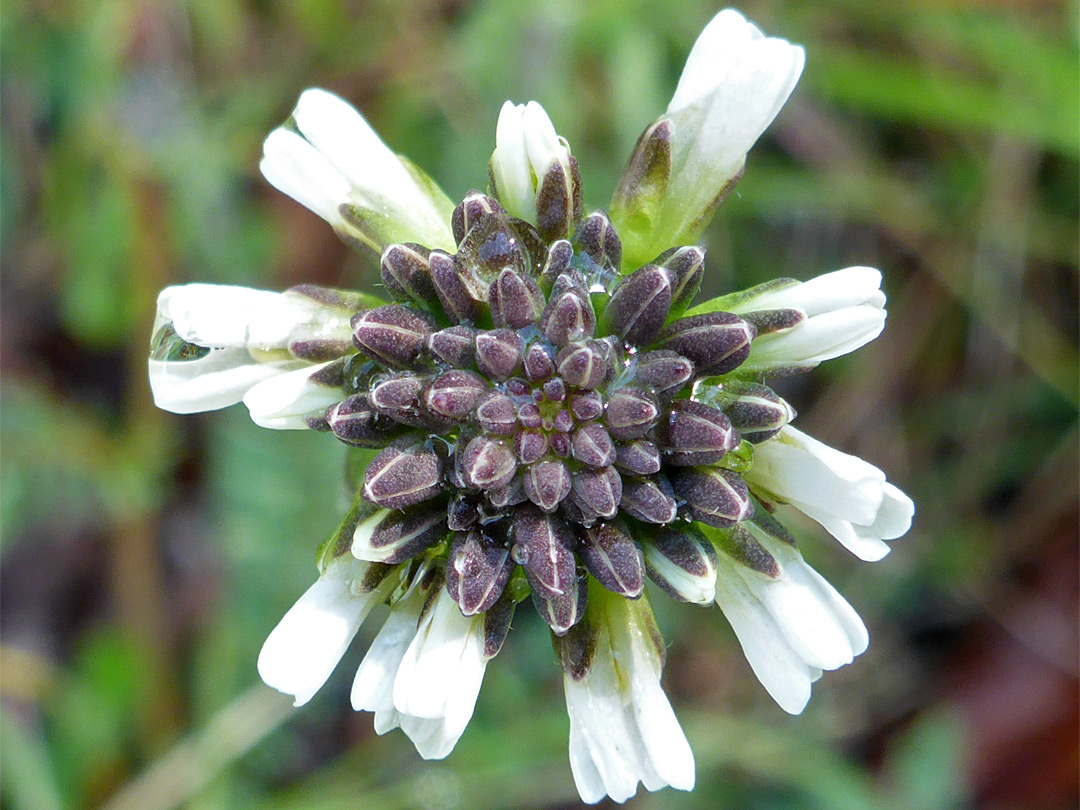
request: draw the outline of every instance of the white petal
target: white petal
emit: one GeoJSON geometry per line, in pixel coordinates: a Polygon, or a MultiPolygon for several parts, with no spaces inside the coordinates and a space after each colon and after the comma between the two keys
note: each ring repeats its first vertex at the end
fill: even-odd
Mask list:
{"type": "Polygon", "coordinates": [[[359,522],[354,531],[351,547],[352,554],[359,559],[375,562],[382,562],[386,556],[383,551],[372,547],[371,542],[374,532],[381,521],[390,513],[390,509],[378,509],[370,516],[359,522]]]}
{"type": "Polygon", "coordinates": [[[350,696],[352,706],[355,711],[371,711],[376,714],[375,721],[377,733],[382,734],[398,726],[398,714],[393,704],[392,693],[394,678],[401,661],[416,632],[416,625],[422,601],[415,601],[411,604],[400,603],[394,606],[361,663],[354,678],[350,696]]]}
{"type": "Polygon", "coordinates": [[[882,277],[880,271],[869,267],[856,266],[838,270],[786,288],[766,292],[730,308],[735,313],[778,308],[792,308],[801,310],[808,316],[812,317],[827,312],[867,304],[880,308],[885,305],[885,297],[880,288],[882,277]]]}
{"type": "Polygon", "coordinates": [[[523,132],[526,149],[533,172],[539,181],[553,162],[565,159],[568,150],[560,140],[548,115],[541,105],[533,100],[526,104],[522,117],[523,132]]]}
{"type": "Polygon", "coordinates": [[[659,779],[657,786],[645,782],[646,787],[651,790],[667,785],[683,790],[692,790],[695,783],[695,767],[693,753],[667,698],[658,681],[639,679],[634,683],[635,695],[633,702],[636,723],[647,751],[647,759],[659,779]]]}
{"type": "Polygon", "coordinates": [[[297,360],[289,360],[260,363],[255,361],[246,349],[213,349],[205,356],[199,359],[171,361],[149,360],[149,378],[155,404],[163,410],[183,414],[214,410],[238,403],[253,386],[280,374],[305,367],[307,363],[297,360]]]}
{"type": "Polygon", "coordinates": [[[669,586],[685,600],[689,603],[707,605],[713,603],[715,596],[715,571],[711,571],[705,576],[695,576],[674,564],[671,560],[656,551],[653,544],[649,543],[644,545],[644,553],[647,565],[669,586]]]}
{"type": "Polygon", "coordinates": [[[758,367],[765,369],[781,366],[812,365],[850,353],[875,339],[883,330],[886,317],[885,311],[870,304],[825,313],[808,319],[785,331],[762,335],[753,341],[747,367],[758,367]]]}
{"type": "Polygon", "coordinates": [[[343,221],[338,207],[349,199],[351,184],[338,169],[301,136],[288,130],[279,128],[270,133],[263,145],[264,156],[260,164],[260,169],[267,181],[276,188],[311,210],[335,227],[342,227],[343,221]]]}
{"type": "Polygon", "coordinates": [[[323,385],[312,381],[312,375],[337,361],[330,361],[326,363],[305,367],[269,378],[251,388],[243,397],[244,404],[248,407],[252,420],[259,426],[275,429],[304,429],[308,427],[304,416],[318,410],[322,410],[341,400],[343,396],[340,387],[323,385]]]}
{"type": "Polygon", "coordinates": [[[525,105],[516,105],[507,100],[502,106],[496,127],[496,147],[491,159],[491,165],[500,202],[512,215],[524,218],[530,214],[535,205],[534,196],[535,192],[528,153],[525,143],[523,118],[525,105]]]}
{"type": "Polygon", "coordinates": [[[261,678],[271,687],[294,696],[296,706],[304,705],[318,691],[334,669],[377,597],[374,593],[359,595],[353,593],[350,586],[366,566],[353,559],[333,563],[314,585],[306,591],[272,631],[263,646],[258,659],[258,670],[261,678]]]}

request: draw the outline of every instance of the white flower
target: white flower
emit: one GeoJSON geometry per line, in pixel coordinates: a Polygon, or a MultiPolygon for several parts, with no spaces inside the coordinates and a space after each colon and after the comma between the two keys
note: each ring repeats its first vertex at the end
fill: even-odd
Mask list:
{"type": "Polygon", "coordinates": [[[301,344],[343,354],[352,349],[349,315],[355,296],[322,291],[323,301],[300,288],[278,293],[231,285],[193,284],[167,287],[159,294],[154,332],[154,347],[148,364],[151,387],[157,406],[176,413],[190,413],[227,407],[249,397],[254,421],[270,427],[305,427],[300,415],[340,399],[340,392],[330,399],[329,388],[309,383],[309,376],[321,368],[289,353],[301,344]],[[321,389],[321,396],[311,397],[314,387],[321,389]],[[297,410],[310,404],[306,411],[297,410]]]}
{"type": "Polygon", "coordinates": [[[418,169],[389,150],[366,121],[351,105],[323,89],[308,89],[301,94],[291,120],[296,130],[287,126],[276,129],[266,138],[260,169],[270,183],[323,218],[341,234],[357,238],[380,253],[384,245],[395,242],[417,242],[427,246],[453,250],[454,240],[448,223],[453,206],[443,192],[418,169]]]}
{"type": "Polygon", "coordinates": [[[361,593],[358,586],[370,564],[346,556],[330,562],[315,584],[308,589],[285,615],[266,640],[258,658],[258,671],[264,682],[275,689],[294,696],[296,707],[307,703],[327,680],[372,607],[383,600],[390,585],[389,577],[371,591],[361,593]]]}
{"type": "Polygon", "coordinates": [[[569,146],[557,133],[549,117],[541,105],[534,101],[518,106],[507,100],[501,109],[496,128],[496,147],[490,159],[491,176],[500,202],[511,215],[535,223],[537,222],[537,193],[547,174],[556,164],[562,168],[568,180],[571,174],[571,156],[569,146]]]}
{"type": "Polygon", "coordinates": [[[767,37],[738,12],[727,8],[716,15],[695,42],[665,115],[649,128],[638,145],[639,156],[654,155],[636,166],[642,172],[634,181],[635,187],[621,185],[611,208],[621,236],[628,260],[633,266],[649,260],[668,247],[693,241],[743,170],[746,155],[786,102],[802,73],[805,57],[803,49],[782,39],[767,37]],[[668,164],[665,178],[653,174],[656,168],[668,164]]]}
{"type": "Polygon", "coordinates": [[[867,462],[829,447],[789,425],[783,428],[775,437],[756,446],[753,468],[744,476],[751,488],[763,491],[767,498],[790,504],[820,524],[861,560],[876,561],[888,554],[890,547],[884,542],[901,536],[909,530],[915,507],[910,498],[886,480],[883,472],[867,462]]]}
{"type": "Polygon", "coordinates": [[[339,380],[322,378],[319,374],[338,361],[329,361],[324,363],[297,369],[263,380],[248,390],[243,397],[244,404],[248,407],[251,418],[258,426],[274,429],[305,429],[310,427],[304,417],[310,414],[322,412],[331,405],[341,400],[343,395],[339,380]]]}
{"type": "Polygon", "coordinates": [[[399,726],[410,738],[424,759],[441,759],[451,752],[471,718],[487,664],[484,652],[483,616],[464,617],[445,589],[441,587],[426,611],[421,613],[430,593],[419,587],[392,607],[390,615],[358,669],[351,693],[353,709],[375,712],[375,732],[382,734],[399,726]]]}
{"type": "Polygon", "coordinates": [[[747,371],[764,372],[794,367],[811,368],[822,362],[854,351],[877,337],[883,329],[886,318],[884,293],[880,290],[881,272],[870,267],[851,267],[788,286],[773,287],[756,296],[748,296],[729,309],[738,314],[757,310],[793,309],[805,314],[805,319],[789,329],[761,335],[753,341],[750,355],[744,366],[747,371]]]}
{"type": "Polygon", "coordinates": [[[564,687],[570,723],[570,761],[575,782],[582,799],[592,805],[607,795],[621,803],[634,796],[639,781],[651,792],[669,785],[682,790],[692,790],[695,779],[693,754],[660,684],[663,648],[646,600],[628,600],[595,587],[591,588],[585,619],[561,642],[564,665],[564,687]]]}
{"type": "Polygon", "coordinates": [[[805,707],[811,695],[811,684],[821,676],[823,670],[832,670],[852,662],[868,646],[868,634],[859,616],[835,589],[806,563],[794,548],[760,533],[756,536],[781,566],[779,576],[772,578],[735,562],[721,551],[719,555],[716,601],[729,621],[756,676],[780,707],[791,714],[799,714],[805,707]]]}

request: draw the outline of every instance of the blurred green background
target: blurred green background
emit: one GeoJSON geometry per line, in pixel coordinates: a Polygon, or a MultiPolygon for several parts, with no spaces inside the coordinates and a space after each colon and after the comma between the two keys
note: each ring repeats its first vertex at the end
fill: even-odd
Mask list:
{"type": "MultiPolygon", "coordinates": [[[[546,628],[526,609],[487,676],[471,727],[448,760],[423,764],[400,732],[381,738],[348,705],[348,683],[373,629],[367,627],[325,689],[301,711],[256,681],[255,658],[266,633],[315,576],[314,551],[342,514],[341,448],[328,436],[256,429],[242,408],[186,418],[155,410],[146,384],[145,357],[157,290],[172,282],[225,282],[280,289],[303,281],[367,289],[376,283],[371,258],[350,255],[321,220],[271,189],[257,173],[261,141],[308,85],[327,86],[357,104],[390,145],[426,168],[454,198],[483,185],[501,101],[539,99],[580,160],[589,205],[604,207],[638,132],[665,107],[693,39],[719,6],[696,0],[538,0],[534,2],[247,0],[5,0],[0,26],[0,159],[3,339],[0,618],[0,798],[6,808],[254,808],[579,808],[566,757],[568,722],[546,628]]],[[[786,717],[756,682],[720,612],[653,600],[671,651],[664,681],[697,756],[697,791],[638,795],[630,808],[837,809],[1076,808],[1078,777],[1077,597],[1078,63],[1076,3],[921,0],[896,2],[748,0],[741,9],[768,32],[806,45],[807,69],[790,102],[750,157],[745,176],[706,234],[709,295],[784,275],[803,279],[853,263],[882,267],[890,300],[886,333],[867,348],[784,385],[806,431],[877,464],[918,503],[914,528],[880,564],[860,564],[819,531],[800,526],[803,551],[867,619],[873,644],[853,666],[825,676],[802,717],[786,717]]]]}

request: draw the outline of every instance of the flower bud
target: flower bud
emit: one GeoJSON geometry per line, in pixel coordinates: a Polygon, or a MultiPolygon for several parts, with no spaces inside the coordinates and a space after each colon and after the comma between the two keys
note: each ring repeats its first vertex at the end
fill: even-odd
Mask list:
{"type": "Polygon", "coordinates": [[[561,378],[548,379],[543,385],[542,390],[544,396],[549,402],[560,403],[565,401],[567,394],[566,382],[561,378]]]}
{"type": "Polygon", "coordinates": [[[451,531],[458,532],[466,531],[476,524],[480,517],[477,498],[460,492],[451,501],[446,510],[448,527],[451,531]]]}
{"type": "Polygon", "coordinates": [[[712,312],[680,319],[669,324],[661,333],[658,347],[677,352],[693,362],[698,376],[717,375],[728,373],[743,363],[749,354],[751,342],[755,335],[753,327],[738,316],[725,312],[712,312]]]}
{"type": "Polygon", "coordinates": [[[515,329],[521,329],[535,322],[545,305],[545,299],[536,281],[509,267],[505,267],[491,285],[488,294],[488,301],[493,322],[496,327],[515,329]]]}
{"type": "Polygon", "coordinates": [[[486,432],[501,436],[512,436],[517,429],[517,409],[512,399],[504,394],[496,391],[490,391],[481,398],[475,410],[475,416],[478,423],[486,432]]]}
{"type": "Polygon", "coordinates": [[[574,476],[570,497],[584,513],[607,519],[612,518],[618,513],[623,489],[621,477],[613,467],[608,466],[597,470],[581,470],[574,476]]]}
{"type": "Polygon", "coordinates": [[[546,380],[554,375],[556,371],[553,352],[543,343],[539,341],[534,341],[527,348],[524,357],[524,372],[527,379],[531,382],[538,382],[546,380]]]}
{"type": "Polygon", "coordinates": [[[778,430],[792,421],[796,415],[794,409],[767,386],[755,383],[736,381],[731,381],[716,392],[712,403],[723,409],[731,423],[749,442],[760,443],[775,435],[778,430]]]}
{"type": "Polygon", "coordinates": [[[723,528],[753,516],[754,507],[745,483],[739,475],[728,470],[711,467],[690,467],[682,469],[673,469],[671,474],[673,488],[678,497],[687,503],[694,518],[710,525],[723,528]]]}
{"type": "Polygon", "coordinates": [[[469,192],[459,205],[455,207],[451,216],[451,225],[456,243],[460,245],[471,228],[481,219],[492,215],[505,216],[506,212],[502,205],[495,199],[476,190],[469,192]]]}
{"type": "Polygon", "coordinates": [[[510,444],[503,440],[490,438],[486,436],[480,436],[472,439],[466,446],[461,458],[461,474],[466,486],[483,490],[497,489],[509,483],[517,469],[516,459],[510,444]]]}
{"type": "Polygon", "coordinates": [[[554,242],[549,246],[546,260],[541,270],[540,277],[540,284],[542,289],[551,290],[557,279],[565,272],[571,269],[571,261],[574,256],[574,250],[572,244],[563,238],[554,242]]]}
{"type": "Polygon", "coordinates": [[[487,502],[498,511],[529,501],[524,488],[523,475],[520,469],[510,482],[503,487],[486,492],[487,502]]]}
{"type": "Polygon", "coordinates": [[[461,369],[466,368],[474,368],[476,364],[475,338],[479,334],[479,330],[470,326],[457,325],[433,333],[428,340],[428,347],[432,354],[443,362],[452,367],[461,369]]]}
{"type": "Polygon", "coordinates": [[[430,249],[413,243],[390,245],[383,251],[380,264],[382,281],[387,290],[398,300],[414,302],[424,307],[437,306],[438,300],[430,273],[429,263],[430,249]]]}
{"type": "Polygon", "coordinates": [[[442,490],[442,461],[436,453],[422,445],[395,444],[383,450],[372,461],[366,470],[362,493],[367,500],[387,508],[402,509],[436,497],[442,490]]]}
{"type": "Polygon", "coordinates": [[[414,366],[420,359],[426,340],[434,330],[434,322],[428,314],[400,305],[393,304],[359,312],[352,318],[353,340],[359,348],[395,367],[406,368],[414,366]]]}
{"type": "Polygon", "coordinates": [[[440,504],[427,505],[404,512],[392,512],[383,515],[372,530],[366,526],[367,521],[358,525],[353,535],[352,554],[359,559],[394,564],[410,559],[446,537],[449,532],[446,509],[440,504]]]}
{"type": "Polygon", "coordinates": [[[697,604],[711,604],[715,597],[716,566],[717,562],[716,552],[710,543],[688,529],[665,529],[660,530],[652,541],[644,544],[644,564],[649,577],[663,590],[676,600],[697,604]]]}
{"type": "Polygon", "coordinates": [[[550,450],[557,456],[561,458],[569,458],[572,449],[570,436],[565,433],[550,433],[549,438],[550,450]]]}
{"type": "Polygon", "coordinates": [[[572,413],[579,423],[596,419],[603,414],[603,401],[600,395],[594,391],[585,391],[573,394],[569,401],[569,406],[572,413]]]}
{"type": "Polygon", "coordinates": [[[573,240],[579,250],[585,254],[599,266],[616,270],[621,267],[622,251],[621,241],[610,220],[603,211],[595,211],[582,221],[575,232],[573,240]]]}
{"type": "Polygon", "coordinates": [[[438,417],[426,411],[421,402],[421,393],[430,378],[406,372],[385,377],[370,389],[370,403],[380,413],[402,424],[434,430],[446,426],[438,417]]]}
{"type": "Polygon", "coordinates": [[[575,431],[572,440],[572,450],[574,459],[587,466],[597,468],[609,466],[614,462],[616,455],[616,449],[606,429],[601,424],[593,422],[582,426],[575,431]]]}
{"type": "Polygon", "coordinates": [[[469,230],[456,253],[456,261],[463,280],[472,296],[479,300],[486,300],[490,286],[505,268],[509,268],[514,272],[526,276],[528,264],[516,234],[510,229],[505,219],[495,214],[480,218],[469,230]]]}
{"type": "Polygon", "coordinates": [[[645,574],[642,548],[622,526],[616,523],[606,523],[586,529],[580,533],[580,552],[587,570],[608,590],[631,599],[638,599],[643,591],[645,574]]]}
{"type": "Polygon", "coordinates": [[[583,279],[576,271],[568,271],[563,273],[556,279],[547,303],[540,320],[540,328],[549,341],[560,347],[578,339],[594,337],[596,329],[596,320],[583,279]]]}
{"type": "Polygon", "coordinates": [[[644,478],[634,478],[628,477],[623,480],[623,492],[620,508],[632,517],[645,522],[662,525],[670,523],[676,519],[678,507],[671,484],[662,476],[644,478]]]}
{"type": "Polygon", "coordinates": [[[433,251],[429,258],[430,273],[437,296],[447,317],[454,323],[475,322],[482,313],[478,296],[473,295],[466,284],[454,258],[440,251],[433,251]]]}
{"type": "Polygon", "coordinates": [[[658,350],[644,353],[638,357],[636,372],[637,381],[646,385],[659,397],[677,394],[694,376],[694,364],[688,359],[673,351],[667,350],[658,350]]]}
{"type": "Polygon", "coordinates": [[[612,373],[610,353],[601,341],[589,340],[573,343],[561,349],[556,358],[559,374],[568,385],[581,389],[591,390],[600,386],[612,373]]]}
{"type": "Polygon", "coordinates": [[[569,469],[563,461],[550,459],[530,465],[525,471],[523,481],[527,498],[546,513],[553,512],[571,491],[572,478],[569,469]]]}
{"type": "Polygon", "coordinates": [[[581,183],[576,160],[568,154],[566,163],[553,163],[542,177],[536,196],[537,229],[548,242],[569,236],[582,215],[582,200],[581,183]]]}
{"type": "Polygon", "coordinates": [[[368,393],[358,393],[327,408],[325,415],[326,423],[337,438],[348,444],[361,447],[376,448],[384,447],[407,431],[405,427],[379,415],[371,403],[368,393]]]}
{"type": "Polygon", "coordinates": [[[643,439],[630,442],[617,444],[615,466],[622,470],[638,476],[647,476],[657,473],[661,468],[661,455],[659,447],[653,442],[643,439]]]}
{"type": "Polygon", "coordinates": [[[427,410],[439,417],[455,422],[459,422],[471,414],[482,396],[488,390],[483,378],[474,372],[452,369],[437,376],[428,384],[423,393],[423,403],[427,410]]]}
{"type": "Polygon", "coordinates": [[[523,567],[533,592],[547,599],[551,599],[575,590],[576,580],[573,534],[569,526],[562,518],[552,514],[545,514],[533,506],[525,505],[515,509],[512,520],[513,543],[512,552],[515,561],[523,567]]]}
{"type": "Polygon", "coordinates": [[[655,400],[651,395],[640,389],[629,386],[618,390],[609,396],[605,409],[605,423],[611,436],[619,440],[630,440],[643,437],[655,423],[659,414],[659,409],[655,400]]]}
{"type": "Polygon", "coordinates": [[[509,217],[507,223],[519,245],[526,262],[525,272],[530,278],[539,276],[546,263],[548,255],[548,244],[536,228],[526,220],[514,217],[509,217]]]}
{"type": "Polygon", "coordinates": [[[690,400],[683,399],[672,401],[667,420],[660,420],[657,433],[665,459],[669,464],[677,466],[688,466],[712,464],[721,460],[727,452],[738,444],[739,436],[724,413],[708,405],[690,400]]]}
{"type": "Polygon", "coordinates": [[[548,439],[546,434],[539,430],[520,430],[514,436],[514,447],[519,460],[522,464],[529,465],[538,461],[548,452],[548,439]]]}
{"type": "Polygon", "coordinates": [[[544,419],[536,402],[526,402],[517,407],[517,421],[524,427],[528,429],[539,429],[544,426],[544,419]]]}
{"type": "Polygon", "coordinates": [[[520,335],[510,329],[497,329],[479,333],[476,339],[477,360],[480,371],[489,377],[498,380],[505,380],[514,375],[521,365],[524,343],[520,335]]]}
{"type": "Polygon", "coordinates": [[[609,331],[617,334],[629,343],[638,346],[646,346],[654,341],[664,324],[672,301],[672,274],[658,265],[645,265],[626,277],[616,286],[604,311],[609,331]]]}
{"type": "Polygon", "coordinates": [[[445,571],[447,590],[466,617],[481,613],[492,607],[502,594],[509,580],[514,567],[514,563],[507,548],[475,529],[466,534],[457,532],[450,548],[445,571]]]}
{"type": "Polygon", "coordinates": [[[672,302],[669,317],[678,317],[691,304],[699,291],[704,271],[705,249],[698,246],[683,246],[668,250],[657,259],[655,263],[667,269],[673,275],[672,302]]]}
{"type": "Polygon", "coordinates": [[[588,593],[587,578],[583,570],[576,582],[562,595],[552,598],[547,598],[535,591],[532,592],[532,599],[535,609],[548,624],[555,636],[562,637],[584,617],[588,593]]]}

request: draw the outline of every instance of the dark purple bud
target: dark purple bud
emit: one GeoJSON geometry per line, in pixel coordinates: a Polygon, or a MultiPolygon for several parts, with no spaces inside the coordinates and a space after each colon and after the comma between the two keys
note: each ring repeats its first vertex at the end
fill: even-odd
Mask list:
{"type": "Polygon", "coordinates": [[[606,589],[630,599],[638,599],[643,592],[645,573],[641,547],[624,528],[617,524],[607,523],[587,529],[580,533],[580,553],[586,568],[606,589]]]}
{"type": "Polygon", "coordinates": [[[529,504],[515,508],[512,520],[513,543],[511,556],[523,567],[532,590],[548,600],[573,590],[576,584],[576,570],[574,552],[574,538],[570,527],[562,518],[552,514],[546,514],[529,504]]]}
{"type": "Polygon", "coordinates": [[[492,319],[496,327],[520,329],[536,322],[545,305],[545,299],[536,281],[506,266],[489,288],[488,299],[492,319]]]}
{"type": "Polygon", "coordinates": [[[546,262],[548,254],[548,245],[537,229],[530,222],[509,216],[507,223],[516,236],[518,243],[527,262],[526,273],[532,277],[539,276],[546,262]]]}
{"type": "Polygon", "coordinates": [[[601,424],[593,422],[582,426],[574,433],[572,441],[572,450],[574,458],[581,463],[593,468],[607,467],[614,462],[616,455],[616,449],[607,431],[601,424]]]}
{"type": "Polygon", "coordinates": [[[428,347],[433,355],[446,364],[455,368],[474,368],[476,361],[475,338],[481,332],[474,327],[460,325],[441,330],[431,335],[428,340],[428,347]]]}
{"type": "Polygon", "coordinates": [[[657,473],[661,468],[661,455],[659,447],[654,443],[644,439],[626,443],[620,443],[616,448],[616,455],[615,466],[622,470],[638,476],[647,476],[657,473]]]}
{"type": "Polygon", "coordinates": [[[483,396],[476,407],[475,414],[478,423],[486,432],[502,436],[512,436],[517,429],[517,410],[513,400],[504,394],[496,391],[491,391],[483,396]]]}
{"type": "Polygon", "coordinates": [[[429,383],[423,393],[423,403],[427,410],[440,417],[456,422],[466,418],[474,409],[487,390],[487,386],[482,377],[471,371],[453,369],[442,373],[429,383]]]}
{"type": "Polygon", "coordinates": [[[505,383],[505,391],[510,395],[516,397],[525,397],[534,392],[530,384],[525,380],[520,377],[513,377],[505,383]]]}
{"type": "Polygon", "coordinates": [[[400,305],[393,304],[359,312],[352,317],[353,340],[359,348],[393,366],[403,368],[414,366],[420,358],[427,338],[434,332],[434,322],[428,314],[400,305]]]}
{"type": "Polygon", "coordinates": [[[620,508],[630,516],[647,523],[666,524],[673,522],[677,516],[677,505],[671,484],[662,476],[640,479],[627,477],[623,482],[623,492],[620,508]]]}
{"type": "Polygon", "coordinates": [[[688,359],[673,351],[665,350],[658,350],[644,353],[638,357],[636,372],[637,381],[646,385],[661,397],[678,393],[694,376],[694,364],[688,359]]]}
{"type": "Polygon", "coordinates": [[[517,419],[524,428],[531,429],[540,429],[544,421],[538,406],[533,402],[525,402],[517,408],[517,419]]]}
{"type": "Polygon", "coordinates": [[[537,430],[520,430],[514,437],[514,447],[519,460],[523,464],[528,465],[537,462],[548,452],[548,439],[544,432],[537,430]]]}
{"type": "Polygon", "coordinates": [[[574,243],[599,266],[618,270],[621,264],[622,250],[621,242],[611,221],[603,211],[596,211],[584,219],[578,227],[574,235],[574,243]]]}
{"type": "Polygon", "coordinates": [[[642,437],[649,431],[659,416],[659,408],[653,396],[638,388],[628,386],[618,390],[609,396],[605,409],[605,423],[611,436],[620,440],[630,440],[642,437]]]}
{"type": "Polygon", "coordinates": [[[440,504],[423,506],[406,512],[391,512],[377,525],[362,549],[364,559],[393,564],[404,562],[445,538],[449,532],[446,511],[440,504]]]}
{"type": "Polygon", "coordinates": [[[556,432],[563,433],[568,433],[574,428],[574,421],[570,412],[564,409],[556,412],[551,419],[552,427],[556,432]]]}
{"type": "Polygon", "coordinates": [[[480,301],[473,295],[460,272],[454,258],[440,251],[432,251],[429,261],[431,278],[438,298],[447,317],[454,323],[473,322],[477,320],[481,313],[480,301]]]}
{"type": "Polygon", "coordinates": [[[574,229],[575,223],[579,221],[582,215],[582,204],[581,185],[576,160],[570,155],[567,166],[557,162],[553,162],[540,180],[536,198],[537,214],[537,229],[547,242],[567,237],[574,229]]]}
{"type": "Polygon", "coordinates": [[[339,440],[351,445],[371,448],[384,447],[408,430],[401,425],[379,415],[371,404],[368,393],[359,393],[331,406],[326,410],[325,419],[329,428],[339,440]]]}
{"type": "Polygon", "coordinates": [[[385,377],[372,387],[370,393],[370,402],[378,412],[402,424],[434,429],[446,425],[436,417],[424,410],[421,400],[421,393],[430,378],[408,373],[402,373],[385,377]]]}
{"type": "Polygon", "coordinates": [[[739,436],[724,413],[713,407],[687,399],[679,399],[671,403],[667,419],[661,419],[658,425],[657,435],[667,463],[677,466],[688,466],[712,464],[721,460],[727,452],[737,446],[740,440],[739,436]]]}
{"type": "Polygon", "coordinates": [[[601,341],[590,340],[573,343],[561,349],[556,358],[559,375],[568,385],[581,389],[591,390],[599,387],[612,372],[610,353],[601,341]]]}
{"type": "Polygon", "coordinates": [[[573,626],[579,623],[584,616],[587,597],[587,578],[584,571],[566,593],[551,599],[546,598],[533,590],[532,597],[534,607],[540,615],[548,624],[556,637],[565,636],[573,626]]]}
{"type": "Polygon", "coordinates": [[[384,250],[381,259],[381,276],[385,287],[397,300],[412,301],[426,308],[438,304],[438,300],[430,273],[429,262],[430,250],[420,245],[410,243],[390,245],[384,250]]]}
{"type": "Polygon", "coordinates": [[[805,313],[796,309],[771,309],[742,313],[741,317],[754,327],[758,335],[787,330],[807,319],[805,313]]]}
{"type": "Polygon", "coordinates": [[[565,433],[553,433],[549,435],[549,442],[550,448],[553,453],[561,458],[567,458],[571,453],[571,439],[569,435],[565,433]]]}
{"type": "Polygon", "coordinates": [[[699,290],[703,276],[705,250],[697,246],[684,246],[669,250],[656,260],[656,264],[663,266],[672,274],[674,281],[672,289],[672,302],[670,315],[679,316],[692,302],[699,290]]]}
{"type": "Polygon", "coordinates": [[[459,532],[468,530],[478,522],[479,518],[478,504],[476,497],[460,493],[453,498],[447,508],[447,522],[450,530],[459,532]]]}
{"type": "Polygon", "coordinates": [[[383,450],[372,460],[366,471],[362,492],[366,499],[386,508],[403,509],[438,496],[442,490],[442,461],[435,452],[421,444],[409,447],[403,444],[395,444],[383,450]]]}
{"type": "Polygon", "coordinates": [[[528,346],[524,356],[524,372],[527,379],[532,382],[538,382],[546,380],[554,375],[555,371],[554,352],[539,341],[535,341],[528,346]]]}
{"type": "Polygon", "coordinates": [[[484,643],[483,654],[485,659],[489,660],[498,654],[508,634],[516,606],[516,601],[509,590],[504,589],[502,596],[496,601],[494,605],[484,612],[484,643]]]}
{"type": "Polygon", "coordinates": [[[507,548],[474,529],[466,534],[460,533],[456,534],[450,548],[445,571],[447,590],[460,608],[463,615],[469,616],[481,613],[492,607],[502,594],[509,580],[514,567],[514,563],[507,548]]]}
{"type": "Polygon", "coordinates": [[[462,479],[468,487],[484,490],[490,490],[502,487],[510,482],[517,468],[516,459],[511,445],[503,440],[480,436],[472,439],[466,446],[461,458],[462,468],[462,479]]]}
{"type": "Polygon", "coordinates": [[[562,403],[566,398],[567,394],[566,383],[560,378],[546,380],[542,388],[543,393],[547,400],[556,403],[562,403]]]}
{"type": "Polygon", "coordinates": [[[781,428],[793,420],[795,416],[795,410],[765,385],[739,382],[724,386],[723,392],[725,400],[730,396],[730,404],[723,404],[724,410],[732,424],[747,440],[756,443],[770,438],[781,428]]]}
{"type": "Polygon", "coordinates": [[[554,512],[571,491],[571,472],[563,461],[549,459],[532,464],[524,472],[523,481],[527,498],[546,513],[554,512]]]}
{"type": "Polygon", "coordinates": [[[478,221],[491,215],[506,216],[505,210],[497,200],[481,192],[474,190],[469,192],[458,206],[456,206],[451,216],[451,225],[456,243],[460,245],[467,233],[478,221]]]}
{"type": "Polygon", "coordinates": [[[517,236],[502,216],[490,215],[478,219],[465,236],[458,249],[456,259],[464,280],[472,295],[477,298],[486,297],[489,288],[504,268],[510,268],[516,273],[527,274],[527,263],[517,236]]]}
{"type": "Polygon", "coordinates": [[[481,333],[476,337],[477,358],[478,366],[483,373],[496,380],[505,380],[513,376],[520,367],[524,348],[524,341],[516,332],[506,329],[497,329],[481,333]]]}
{"type": "Polygon", "coordinates": [[[660,530],[650,542],[645,545],[644,557],[647,574],[659,587],[676,600],[698,604],[707,604],[712,602],[715,596],[717,554],[711,543],[689,528],[666,528],[660,530]]]}
{"type": "Polygon", "coordinates": [[[623,280],[616,286],[604,311],[605,320],[609,326],[607,331],[619,335],[632,345],[643,346],[651,344],[660,332],[667,317],[672,298],[672,275],[665,269],[655,265],[645,265],[623,280]]]}
{"type": "Polygon", "coordinates": [[[569,407],[575,418],[580,422],[584,422],[596,419],[603,414],[603,401],[600,395],[594,391],[574,393],[569,400],[569,407]]]}
{"type": "Polygon", "coordinates": [[[564,239],[553,242],[549,247],[547,258],[541,273],[540,282],[543,289],[550,289],[560,275],[570,269],[574,254],[574,250],[570,242],[564,239]]]}
{"type": "Polygon", "coordinates": [[[690,508],[693,518],[710,525],[723,528],[753,516],[754,507],[745,483],[739,475],[728,470],[710,467],[691,467],[682,469],[676,468],[671,471],[672,483],[675,492],[690,508]]]}
{"type": "Polygon", "coordinates": [[[526,502],[528,498],[525,492],[522,473],[520,470],[508,484],[495,490],[491,490],[486,493],[488,503],[496,510],[500,510],[526,502]]]}
{"type": "Polygon", "coordinates": [[[750,344],[755,336],[754,328],[738,316],[728,312],[713,312],[680,319],[669,324],[660,335],[659,347],[677,352],[693,362],[698,376],[719,375],[732,371],[745,361],[750,351],[750,344]]]}
{"type": "Polygon", "coordinates": [[[618,513],[623,490],[622,479],[618,472],[612,467],[608,466],[597,470],[580,470],[573,478],[571,497],[583,512],[592,513],[601,518],[612,518],[618,513]]]}
{"type": "Polygon", "coordinates": [[[781,574],[780,565],[773,555],[740,523],[729,529],[716,533],[716,541],[721,550],[729,557],[740,564],[773,579],[779,578],[781,574]]]}
{"type": "Polygon", "coordinates": [[[593,337],[596,329],[596,322],[588,294],[576,275],[570,271],[562,273],[556,281],[540,321],[541,330],[550,342],[560,347],[576,340],[593,337]]]}

